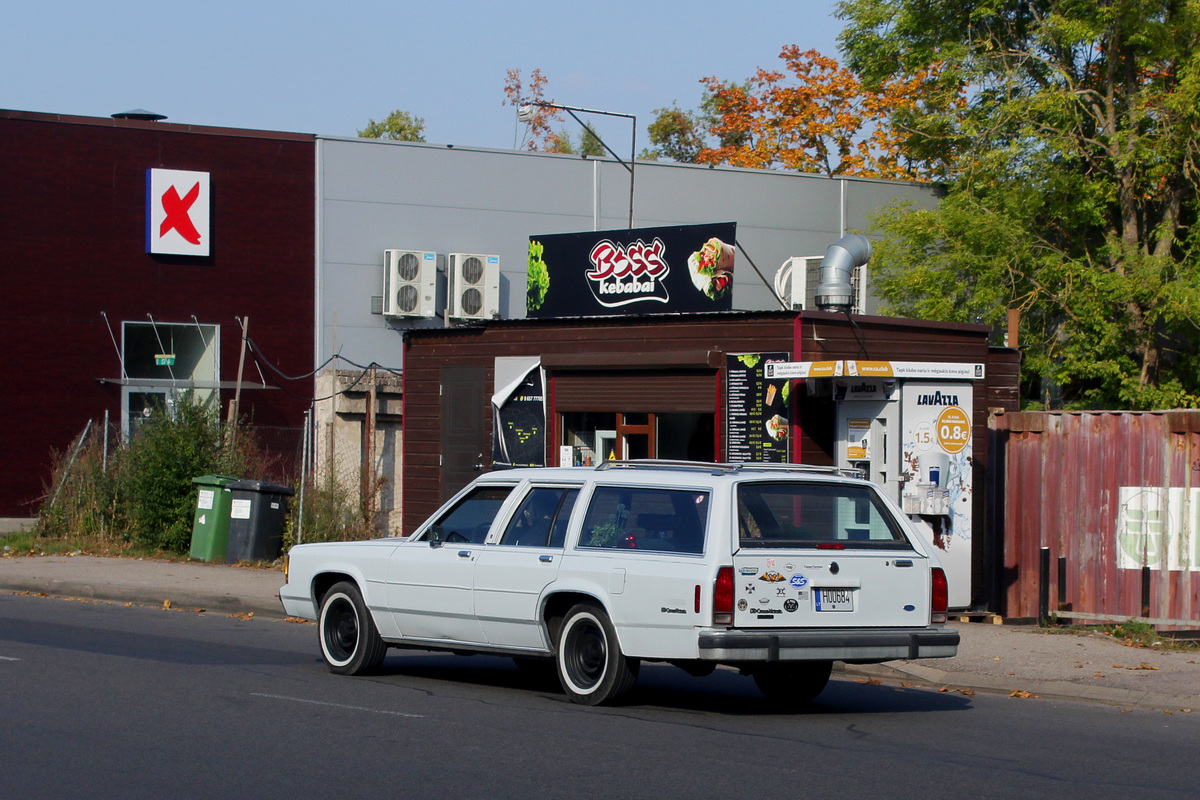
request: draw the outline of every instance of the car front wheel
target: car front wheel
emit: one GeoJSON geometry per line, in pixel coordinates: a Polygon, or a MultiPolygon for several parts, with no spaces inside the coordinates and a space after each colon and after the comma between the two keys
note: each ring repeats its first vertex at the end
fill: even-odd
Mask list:
{"type": "Polygon", "coordinates": [[[327,592],[322,601],[318,625],[322,650],[331,672],[338,674],[357,675],[369,674],[379,667],[386,653],[387,646],[382,640],[358,588],[352,582],[344,581],[336,584],[327,592]]]}
{"type": "Polygon", "coordinates": [[[582,603],[573,607],[564,618],[558,637],[558,650],[556,658],[560,682],[568,697],[574,702],[587,705],[596,705],[613,702],[630,689],[636,681],[639,665],[637,660],[625,657],[620,651],[614,627],[604,611],[591,603],[582,603]]]}

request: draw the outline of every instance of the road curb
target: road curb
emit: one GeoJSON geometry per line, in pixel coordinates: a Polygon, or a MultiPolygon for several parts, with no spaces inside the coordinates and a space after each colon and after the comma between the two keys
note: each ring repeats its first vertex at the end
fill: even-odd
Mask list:
{"type": "Polygon", "coordinates": [[[960,672],[948,672],[921,665],[898,662],[889,662],[883,664],[865,665],[835,664],[835,671],[883,680],[920,683],[925,686],[949,687],[1007,694],[1025,699],[1025,692],[1032,698],[1072,699],[1099,702],[1116,706],[1176,710],[1200,711],[1196,706],[1196,697],[1188,695],[1172,695],[1134,690],[1089,686],[1066,681],[1037,681],[960,672]]]}
{"type": "Polygon", "coordinates": [[[209,611],[227,613],[252,613],[256,616],[273,619],[282,619],[286,617],[277,596],[267,600],[185,590],[147,589],[84,582],[36,579],[26,581],[11,578],[4,581],[0,591],[16,594],[43,594],[57,598],[82,599],[160,607],[168,600],[173,608],[199,608],[209,611]]]}

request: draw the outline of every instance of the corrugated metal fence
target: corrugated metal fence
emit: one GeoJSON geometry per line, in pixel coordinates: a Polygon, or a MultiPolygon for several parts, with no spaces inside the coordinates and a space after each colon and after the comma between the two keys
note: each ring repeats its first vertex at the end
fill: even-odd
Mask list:
{"type": "Polygon", "coordinates": [[[993,530],[1002,532],[1002,557],[994,578],[993,597],[1004,617],[1036,619],[1043,610],[1080,622],[1121,621],[1133,618],[1148,620],[1163,628],[1200,628],[1200,411],[1155,412],[1029,412],[994,414],[989,421],[993,478],[999,481],[992,496],[993,530]]]}

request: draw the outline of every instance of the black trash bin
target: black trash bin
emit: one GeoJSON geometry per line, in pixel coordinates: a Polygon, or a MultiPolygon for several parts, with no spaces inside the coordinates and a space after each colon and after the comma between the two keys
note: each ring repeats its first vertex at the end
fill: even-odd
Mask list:
{"type": "Polygon", "coordinates": [[[234,481],[225,486],[224,491],[231,493],[228,544],[226,552],[226,563],[260,560],[272,561],[280,555],[282,535],[286,521],[288,498],[295,493],[288,487],[272,483],[254,480],[234,481]]]}

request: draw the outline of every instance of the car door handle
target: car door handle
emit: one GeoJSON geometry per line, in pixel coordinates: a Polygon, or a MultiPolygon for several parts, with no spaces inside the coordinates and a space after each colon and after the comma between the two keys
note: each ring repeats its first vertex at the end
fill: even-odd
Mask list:
{"type": "Polygon", "coordinates": [[[472,551],[466,550],[461,550],[457,552],[459,557],[470,557],[472,551]]]}
{"type": "Polygon", "coordinates": [[[553,561],[553,556],[549,555],[541,555],[538,560],[545,563],[549,563],[553,561]]]}

